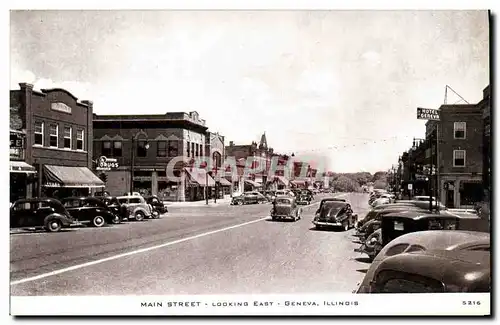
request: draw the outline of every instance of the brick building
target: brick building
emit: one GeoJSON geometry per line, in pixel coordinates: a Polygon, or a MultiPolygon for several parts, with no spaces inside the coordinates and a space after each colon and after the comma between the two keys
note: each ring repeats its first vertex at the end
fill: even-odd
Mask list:
{"type": "Polygon", "coordinates": [[[14,146],[10,157],[14,159],[11,163],[11,200],[23,197],[48,196],[58,198],[71,195],[86,195],[91,193],[94,188],[100,188],[105,184],[91,172],[92,164],[92,137],[92,101],[80,101],[68,91],[63,89],[44,89],[37,91],[33,89],[33,85],[21,83],[20,90],[10,90],[11,124],[11,138],[20,139],[21,148],[14,146]],[[24,172],[18,173],[23,169],[31,174],[22,179],[24,172]]]}
{"type": "Polygon", "coordinates": [[[426,126],[426,137],[438,145],[426,150],[426,163],[427,167],[437,164],[436,172],[432,176],[433,188],[437,188],[437,197],[448,207],[469,207],[482,199],[482,179],[483,157],[482,147],[483,135],[483,129],[482,108],[475,104],[459,104],[457,105],[441,105],[440,110],[440,121],[427,121],[426,126]]]}
{"type": "Polygon", "coordinates": [[[483,99],[477,104],[483,112],[482,119],[483,117],[483,159],[482,157],[483,165],[483,172],[484,200],[486,202],[490,202],[491,198],[491,157],[492,153],[491,148],[491,107],[490,86],[488,85],[483,91],[483,99]]]}
{"type": "Polygon", "coordinates": [[[104,156],[116,159],[119,167],[106,172],[107,176],[106,190],[112,195],[121,195],[131,190],[148,194],[159,195],[162,199],[171,201],[202,200],[205,196],[205,186],[214,188],[215,182],[205,169],[193,165],[193,159],[206,156],[207,144],[206,136],[208,128],[205,121],[199,118],[198,112],[171,112],[166,114],[152,115],[94,115],[93,121],[94,137],[94,159],[104,156]],[[172,169],[172,178],[167,173],[167,166],[172,169]]]}
{"type": "MultiPolygon", "coordinates": [[[[209,157],[213,165],[210,174],[216,181],[216,189],[214,188],[218,194],[217,197],[218,198],[222,197],[222,195],[230,194],[231,190],[232,184],[230,180],[226,179],[225,160],[225,137],[217,133],[207,131],[205,139],[206,139],[205,152],[207,157],[209,157]]],[[[209,192],[209,196],[212,197],[214,193],[209,192]]]]}

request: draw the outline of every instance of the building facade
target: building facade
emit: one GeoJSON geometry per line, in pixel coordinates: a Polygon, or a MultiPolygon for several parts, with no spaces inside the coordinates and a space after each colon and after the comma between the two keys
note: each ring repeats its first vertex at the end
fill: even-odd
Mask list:
{"type": "Polygon", "coordinates": [[[216,195],[216,198],[221,198],[225,195],[230,195],[232,192],[232,182],[227,178],[225,166],[225,137],[217,133],[207,131],[205,139],[206,139],[206,144],[205,151],[206,155],[212,163],[210,174],[214,179],[216,183],[212,193],[212,188],[210,188],[209,197],[212,197],[216,195]]]}
{"type": "Polygon", "coordinates": [[[44,89],[37,91],[33,89],[33,85],[21,83],[20,90],[10,90],[11,122],[11,140],[13,132],[21,135],[22,149],[10,150],[16,160],[15,165],[23,165],[19,170],[24,168],[32,174],[23,186],[17,174],[22,174],[13,172],[11,162],[11,181],[14,185],[11,190],[17,198],[22,197],[52,197],[59,198],[72,195],[89,195],[94,189],[103,187],[103,182],[91,172],[92,164],[92,137],[92,101],[80,101],[68,91],[63,89],[44,89]]]}
{"type": "Polygon", "coordinates": [[[482,183],[483,155],[482,149],[483,135],[483,127],[482,110],[477,104],[461,104],[457,105],[441,105],[440,110],[440,121],[427,121],[426,126],[426,138],[430,140],[433,145],[426,150],[426,157],[427,167],[435,170],[431,177],[435,189],[433,193],[448,207],[454,208],[465,207],[472,207],[475,202],[481,201],[483,192],[482,183]]]}
{"type": "Polygon", "coordinates": [[[94,159],[98,159],[103,156],[116,159],[118,166],[106,172],[107,177],[106,190],[112,195],[122,195],[128,192],[140,192],[146,194],[157,195],[164,200],[175,201],[192,201],[204,199],[207,193],[206,187],[215,187],[215,181],[202,166],[194,165],[196,159],[206,156],[207,145],[207,128],[205,120],[199,118],[199,114],[193,111],[188,113],[182,112],[174,112],[157,115],[94,115],[93,119],[94,141],[94,159]]]}
{"type": "Polygon", "coordinates": [[[483,99],[477,104],[483,112],[482,119],[483,117],[483,155],[482,159],[483,165],[483,178],[484,196],[483,200],[488,203],[491,201],[491,157],[492,153],[491,148],[491,105],[490,86],[488,85],[483,91],[483,99]]]}

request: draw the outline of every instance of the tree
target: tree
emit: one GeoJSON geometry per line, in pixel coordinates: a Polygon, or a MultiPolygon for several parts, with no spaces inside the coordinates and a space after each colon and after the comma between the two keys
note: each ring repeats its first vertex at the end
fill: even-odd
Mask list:
{"type": "Polygon", "coordinates": [[[377,180],[376,182],[375,180],[373,187],[376,189],[386,189],[387,187],[387,182],[384,180],[377,180]]]}
{"type": "Polygon", "coordinates": [[[340,175],[337,179],[333,180],[332,184],[333,188],[337,191],[346,192],[353,192],[358,191],[360,186],[358,182],[344,175],[340,175]]]}

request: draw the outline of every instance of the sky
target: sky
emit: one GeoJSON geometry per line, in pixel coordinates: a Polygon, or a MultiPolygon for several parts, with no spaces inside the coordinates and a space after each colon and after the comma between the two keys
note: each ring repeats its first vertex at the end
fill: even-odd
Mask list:
{"type": "MultiPolygon", "coordinates": [[[[471,104],[482,99],[482,91],[489,83],[489,27],[487,11],[420,11],[12,11],[10,17],[10,87],[17,90],[20,82],[34,83],[35,89],[62,87],[81,99],[93,100],[95,114],[162,114],[168,112],[197,111],[212,132],[218,132],[237,144],[251,144],[265,132],[268,144],[276,152],[321,161],[326,169],[336,172],[349,172],[386,170],[396,163],[399,155],[411,146],[413,137],[424,138],[426,121],[416,119],[416,107],[436,108],[444,103],[445,86],[449,85],[471,104]]],[[[449,93],[448,103],[453,104],[461,99],[449,93]]]]}

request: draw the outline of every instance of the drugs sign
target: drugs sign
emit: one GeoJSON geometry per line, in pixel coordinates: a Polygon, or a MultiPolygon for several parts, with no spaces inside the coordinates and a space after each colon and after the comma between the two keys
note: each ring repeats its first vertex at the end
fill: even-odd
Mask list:
{"type": "Polygon", "coordinates": [[[116,159],[110,158],[104,157],[106,156],[101,156],[98,160],[96,170],[109,170],[120,167],[116,159]]]}
{"type": "Polygon", "coordinates": [[[440,111],[435,109],[429,109],[421,108],[417,108],[417,119],[432,120],[439,121],[440,119],[440,111]]]}

